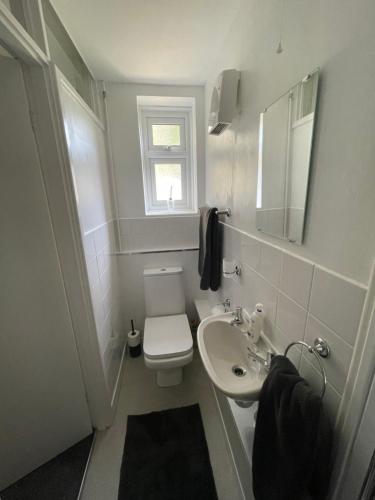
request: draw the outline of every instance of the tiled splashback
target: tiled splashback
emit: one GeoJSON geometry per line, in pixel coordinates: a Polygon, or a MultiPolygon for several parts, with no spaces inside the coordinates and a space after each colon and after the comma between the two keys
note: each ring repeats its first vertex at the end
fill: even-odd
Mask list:
{"type": "MultiPolygon", "coordinates": [[[[224,258],[237,260],[242,266],[242,276],[231,279],[223,279],[222,288],[218,294],[210,293],[211,306],[226,297],[230,297],[233,305],[242,305],[251,312],[258,301],[264,304],[266,315],[265,332],[278,350],[283,353],[288,344],[296,340],[304,340],[311,344],[316,337],[322,337],[327,340],[331,348],[331,356],[327,359],[322,359],[327,374],[328,384],[325,399],[326,407],[333,421],[336,417],[347,377],[365,297],[367,287],[305,260],[299,258],[257,239],[224,223],[224,258]]],[[[298,347],[293,347],[294,353],[290,355],[302,374],[318,392],[322,389],[322,380],[315,358],[306,351],[300,356],[298,347]]]]}
{"type": "Polygon", "coordinates": [[[145,251],[150,250],[155,251],[159,250],[184,249],[198,248],[198,237],[199,221],[198,216],[172,216],[170,217],[155,217],[123,218],[119,219],[119,229],[120,235],[121,251],[145,251]]]}
{"type": "Polygon", "coordinates": [[[121,320],[120,301],[119,294],[118,265],[116,253],[116,240],[115,221],[110,221],[93,230],[87,232],[84,236],[84,247],[89,281],[101,356],[108,386],[111,396],[113,393],[120,363],[125,338],[121,320]]]}

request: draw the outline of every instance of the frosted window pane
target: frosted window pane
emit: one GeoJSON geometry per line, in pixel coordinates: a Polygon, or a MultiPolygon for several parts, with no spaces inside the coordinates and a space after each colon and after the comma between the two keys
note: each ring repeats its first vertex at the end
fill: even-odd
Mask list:
{"type": "Polygon", "coordinates": [[[181,146],[180,130],[180,126],[176,124],[153,124],[152,126],[153,146],[181,146]]]}
{"type": "Polygon", "coordinates": [[[181,164],[155,164],[156,193],[157,200],[162,201],[171,199],[172,200],[182,200],[181,177],[181,164]]]}

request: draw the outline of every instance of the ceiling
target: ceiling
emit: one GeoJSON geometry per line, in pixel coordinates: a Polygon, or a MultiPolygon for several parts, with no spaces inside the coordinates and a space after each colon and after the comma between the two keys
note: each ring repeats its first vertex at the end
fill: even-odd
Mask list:
{"type": "Polygon", "coordinates": [[[76,0],[50,0],[81,54],[96,78],[108,81],[132,81],[149,83],[192,84],[204,84],[210,71],[211,64],[217,57],[240,6],[241,0],[76,0]]]}

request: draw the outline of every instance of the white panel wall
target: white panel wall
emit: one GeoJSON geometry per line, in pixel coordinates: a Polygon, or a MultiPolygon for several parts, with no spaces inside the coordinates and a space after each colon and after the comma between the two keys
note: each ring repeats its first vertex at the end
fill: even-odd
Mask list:
{"type": "Polygon", "coordinates": [[[62,78],[61,83],[61,96],[66,134],[69,152],[85,252],[86,262],[101,358],[110,396],[113,397],[124,344],[124,333],[121,322],[116,247],[115,225],[113,218],[111,195],[104,129],[101,124],[85,104],[62,78]]]}
{"type": "Polygon", "coordinates": [[[94,230],[113,219],[108,178],[108,168],[105,144],[104,131],[101,125],[86,105],[65,80],[61,78],[61,94],[64,118],[64,123],[69,152],[71,159],[73,177],[81,227],[84,233],[94,230]]]}

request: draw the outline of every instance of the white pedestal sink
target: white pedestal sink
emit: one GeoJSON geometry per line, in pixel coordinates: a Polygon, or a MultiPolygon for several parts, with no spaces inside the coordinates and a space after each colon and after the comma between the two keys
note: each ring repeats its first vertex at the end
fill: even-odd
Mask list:
{"type": "MultiPolygon", "coordinates": [[[[261,363],[254,358],[248,355],[247,347],[252,345],[249,341],[246,333],[246,323],[240,327],[231,325],[229,321],[233,320],[232,312],[208,317],[199,324],[197,335],[198,345],[203,364],[210,378],[217,388],[229,397],[236,400],[249,401],[257,401],[260,390],[267,375],[267,371],[261,363]],[[242,326],[245,330],[241,330],[242,326]]],[[[265,353],[271,350],[270,346],[266,344],[264,340],[260,340],[256,347],[260,356],[265,358],[265,353]]]]}

